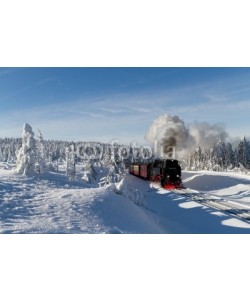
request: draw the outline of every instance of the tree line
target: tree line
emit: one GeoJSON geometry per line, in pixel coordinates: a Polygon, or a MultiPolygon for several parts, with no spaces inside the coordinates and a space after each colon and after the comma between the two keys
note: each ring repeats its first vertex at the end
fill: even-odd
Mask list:
{"type": "MultiPolygon", "coordinates": [[[[148,162],[154,159],[152,152],[148,147],[140,147],[130,144],[129,146],[119,145],[115,143],[85,142],[81,141],[77,142],[70,141],[44,140],[40,129],[35,136],[29,124],[24,124],[22,138],[0,138],[0,161],[17,164],[18,173],[23,173],[36,172],[41,173],[47,170],[53,170],[58,171],[58,164],[66,164],[66,172],[68,176],[73,176],[75,172],[75,165],[81,163],[85,165],[86,177],[90,177],[95,173],[94,166],[101,166],[110,168],[112,171],[110,177],[115,177],[124,170],[133,162],[148,162]]],[[[250,143],[244,136],[234,150],[231,143],[226,143],[220,140],[213,145],[210,149],[205,149],[198,147],[184,157],[180,158],[182,169],[197,171],[201,170],[226,171],[231,170],[239,171],[250,170],[250,143]]]]}
{"type": "Polygon", "coordinates": [[[182,159],[182,164],[185,169],[194,171],[201,170],[223,171],[227,171],[231,170],[240,171],[250,170],[250,143],[244,136],[234,150],[231,143],[226,143],[221,140],[217,142],[209,149],[203,149],[200,147],[198,147],[191,152],[188,156],[182,159]]]}

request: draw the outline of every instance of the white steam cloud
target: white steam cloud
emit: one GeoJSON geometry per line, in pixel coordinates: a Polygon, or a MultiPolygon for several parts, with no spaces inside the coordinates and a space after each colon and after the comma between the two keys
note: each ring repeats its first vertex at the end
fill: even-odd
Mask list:
{"type": "Polygon", "coordinates": [[[219,141],[220,140],[224,142],[228,136],[228,134],[225,130],[224,126],[221,124],[216,124],[200,123],[196,122],[192,124],[191,124],[189,129],[190,133],[194,138],[196,142],[196,146],[200,146],[205,149],[212,147],[214,143],[219,141]]]}
{"type": "Polygon", "coordinates": [[[163,156],[173,157],[177,154],[179,156],[185,155],[193,150],[200,145],[203,148],[207,149],[213,145],[217,140],[225,141],[228,135],[223,126],[219,124],[198,123],[198,122],[188,125],[185,124],[184,121],[177,116],[173,116],[165,114],[156,119],[150,127],[145,137],[148,141],[152,143],[154,147],[154,150],[158,155],[163,156]]]}

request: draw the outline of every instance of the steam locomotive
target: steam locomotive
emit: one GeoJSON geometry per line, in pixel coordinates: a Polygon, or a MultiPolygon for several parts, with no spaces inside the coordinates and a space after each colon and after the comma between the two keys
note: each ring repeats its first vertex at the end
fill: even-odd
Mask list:
{"type": "Polygon", "coordinates": [[[166,189],[171,189],[182,188],[181,173],[181,168],[177,160],[171,159],[157,159],[152,162],[147,164],[143,163],[134,163],[130,165],[130,174],[131,174],[143,179],[148,180],[155,182],[160,182],[161,186],[166,189]]]}

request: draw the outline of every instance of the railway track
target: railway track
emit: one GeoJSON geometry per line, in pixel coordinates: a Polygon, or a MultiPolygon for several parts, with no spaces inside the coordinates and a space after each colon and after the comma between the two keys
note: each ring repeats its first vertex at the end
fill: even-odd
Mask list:
{"type": "Polygon", "coordinates": [[[204,193],[191,190],[175,190],[174,193],[185,195],[190,200],[195,201],[201,204],[215,209],[231,215],[247,222],[250,223],[250,208],[234,202],[230,200],[226,200],[207,193],[204,193]]]}

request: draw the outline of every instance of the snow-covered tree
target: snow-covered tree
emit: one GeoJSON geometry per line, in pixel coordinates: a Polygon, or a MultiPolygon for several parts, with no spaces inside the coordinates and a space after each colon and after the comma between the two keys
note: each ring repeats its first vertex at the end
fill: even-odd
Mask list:
{"type": "Polygon", "coordinates": [[[36,141],[37,155],[37,171],[38,173],[42,173],[46,170],[45,155],[45,149],[44,140],[41,132],[38,128],[38,133],[36,141]]]}
{"type": "Polygon", "coordinates": [[[87,160],[89,161],[85,162],[83,175],[82,180],[87,183],[91,184],[95,184],[96,182],[96,178],[97,176],[96,171],[93,165],[93,161],[91,160],[87,160]]]}
{"type": "Polygon", "coordinates": [[[34,134],[32,130],[32,128],[29,124],[25,123],[23,126],[22,137],[22,146],[18,152],[17,157],[16,170],[18,174],[30,175],[34,174],[35,170],[36,156],[36,152],[34,134]]]}
{"type": "Polygon", "coordinates": [[[244,168],[249,169],[250,169],[250,147],[249,143],[246,139],[244,135],[240,142],[236,150],[237,162],[237,163],[240,167],[241,164],[244,168]]]}
{"type": "Polygon", "coordinates": [[[115,162],[112,162],[110,165],[109,171],[106,179],[108,183],[116,183],[121,181],[124,176],[124,169],[119,167],[115,162]]]}
{"type": "Polygon", "coordinates": [[[119,146],[115,141],[113,144],[112,142],[111,155],[111,161],[118,164],[121,162],[120,152],[119,150],[119,146]]]}
{"type": "Polygon", "coordinates": [[[201,170],[203,167],[203,155],[201,147],[197,147],[194,151],[189,157],[190,167],[191,170],[201,170]]]}
{"type": "Polygon", "coordinates": [[[227,169],[229,170],[234,168],[236,165],[236,161],[234,160],[236,160],[234,152],[232,146],[232,144],[228,143],[226,145],[226,157],[225,157],[227,169]]]}
{"type": "Polygon", "coordinates": [[[71,180],[75,179],[76,173],[76,158],[75,149],[75,145],[72,141],[71,146],[66,149],[66,174],[71,180]]]}

